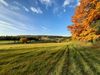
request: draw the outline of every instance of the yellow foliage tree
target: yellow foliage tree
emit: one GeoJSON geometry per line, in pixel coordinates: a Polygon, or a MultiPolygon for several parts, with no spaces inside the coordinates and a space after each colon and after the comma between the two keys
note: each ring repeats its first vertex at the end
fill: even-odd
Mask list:
{"type": "Polygon", "coordinates": [[[86,41],[96,40],[96,39],[100,38],[100,33],[98,34],[96,34],[97,30],[100,30],[100,0],[80,0],[80,5],[76,7],[75,13],[73,17],[72,16],[72,21],[74,24],[70,26],[67,27],[70,29],[70,30],[72,34],[72,39],[74,39],[86,41]],[[92,22],[96,22],[98,20],[99,21],[97,25],[95,25],[97,24],[92,22]],[[91,27],[91,23],[92,25],[95,27],[91,27]],[[98,28],[99,27],[99,29],[95,29],[98,28]]]}

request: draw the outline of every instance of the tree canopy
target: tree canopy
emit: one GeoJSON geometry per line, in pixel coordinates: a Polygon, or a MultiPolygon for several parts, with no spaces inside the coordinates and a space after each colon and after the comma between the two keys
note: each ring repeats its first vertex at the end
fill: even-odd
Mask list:
{"type": "Polygon", "coordinates": [[[80,0],[80,5],[76,7],[74,16],[72,18],[73,25],[69,26],[68,27],[72,34],[72,39],[75,39],[84,41],[88,41],[100,39],[100,0],[80,0]]]}

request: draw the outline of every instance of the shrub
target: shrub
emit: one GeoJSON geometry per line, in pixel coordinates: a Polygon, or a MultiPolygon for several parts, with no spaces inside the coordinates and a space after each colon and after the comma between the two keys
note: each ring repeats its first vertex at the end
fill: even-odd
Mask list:
{"type": "Polygon", "coordinates": [[[29,41],[28,38],[20,38],[20,42],[25,43],[27,43],[29,41]]]}

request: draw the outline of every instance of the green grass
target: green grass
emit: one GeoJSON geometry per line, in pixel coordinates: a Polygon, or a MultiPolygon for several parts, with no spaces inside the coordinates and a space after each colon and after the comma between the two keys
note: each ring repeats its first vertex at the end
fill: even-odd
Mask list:
{"type": "Polygon", "coordinates": [[[0,45],[0,75],[100,75],[100,48],[98,47],[96,48],[94,47],[90,44],[83,44],[72,42],[74,43],[52,43],[34,44],[17,44],[7,45],[0,45]]]}
{"type": "Polygon", "coordinates": [[[4,41],[0,40],[0,45],[5,44],[15,43],[13,42],[15,41],[8,41],[4,40],[6,41],[2,40],[4,41]]]}

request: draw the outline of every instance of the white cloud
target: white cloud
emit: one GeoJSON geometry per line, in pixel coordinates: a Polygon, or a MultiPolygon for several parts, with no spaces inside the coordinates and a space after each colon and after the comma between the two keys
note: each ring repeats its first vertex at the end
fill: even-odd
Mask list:
{"type": "Polygon", "coordinates": [[[15,5],[22,6],[19,2],[16,1],[13,2],[15,5]]]}
{"type": "Polygon", "coordinates": [[[77,5],[71,5],[67,7],[73,8],[77,7],[75,6],[77,5]]]}
{"type": "Polygon", "coordinates": [[[63,8],[64,7],[71,4],[74,0],[65,0],[63,4],[63,8]]]}
{"type": "Polygon", "coordinates": [[[42,25],[41,28],[44,30],[48,30],[48,28],[47,27],[42,25]]]}
{"type": "Polygon", "coordinates": [[[23,7],[26,12],[29,12],[29,9],[24,6],[23,7]]]}
{"type": "Polygon", "coordinates": [[[8,29],[19,30],[19,29],[14,26],[12,26],[14,25],[5,21],[0,20],[0,27],[4,29],[8,29]]]}
{"type": "Polygon", "coordinates": [[[77,0],[77,6],[81,5],[80,4],[80,0],[77,0]]]}
{"type": "Polygon", "coordinates": [[[14,1],[14,3],[18,8],[18,6],[25,10],[27,12],[29,12],[29,9],[23,5],[19,3],[16,1],[14,1]]]}
{"type": "Polygon", "coordinates": [[[40,8],[30,7],[31,11],[38,14],[42,14],[43,12],[40,8]]]}
{"type": "Polygon", "coordinates": [[[41,3],[46,5],[47,6],[51,6],[52,5],[52,1],[50,0],[40,0],[41,3]]]}
{"type": "Polygon", "coordinates": [[[63,6],[69,5],[70,4],[70,0],[65,0],[63,6]]]}
{"type": "Polygon", "coordinates": [[[53,13],[56,14],[58,13],[59,7],[54,7],[53,9],[53,13]]]}
{"type": "MultiPolygon", "coordinates": [[[[13,30],[16,31],[14,30],[27,31],[33,31],[35,27],[34,27],[30,25],[29,26],[27,22],[30,22],[30,18],[29,18],[22,14],[17,12],[18,11],[14,11],[9,9],[5,7],[0,7],[0,11],[1,9],[0,14],[0,20],[4,20],[5,21],[0,21],[0,31],[3,32],[1,29],[9,30],[13,30]],[[23,18],[23,19],[22,20],[22,18],[23,18]]],[[[12,33],[13,33],[13,32],[12,31],[12,33]]]]}
{"type": "Polygon", "coordinates": [[[8,18],[12,18],[13,21],[15,17],[17,19],[20,21],[24,20],[28,20],[29,18],[26,16],[20,13],[18,12],[20,11],[14,11],[9,9],[11,8],[1,7],[0,8],[1,12],[0,10],[0,17],[4,17],[5,19],[8,18]],[[23,16],[23,20],[22,18],[23,16]]]}
{"type": "Polygon", "coordinates": [[[0,35],[5,35],[3,36],[8,35],[20,35],[18,34],[22,35],[20,34],[24,35],[26,31],[27,31],[26,35],[28,32],[29,31],[31,31],[32,33],[33,29],[32,27],[28,29],[29,28],[25,29],[23,28],[25,27],[18,25],[16,25],[7,21],[0,20],[0,35]]]}
{"type": "Polygon", "coordinates": [[[81,5],[80,4],[80,2],[78,2],[77,6],[81,5]]]}
{"type": "Polygon", "coordinates": [[[2,4],[6,6],[8,6],[8,3],[4,0],[0,0],[0,4],[2,4]]]}
{"type": "Polygon", "coordinates": [[[62,10],[65,12],[66,12],[66,9],[62,10]]]}
{"type": "Polygon", "coordinates": [[[17,6],[14,6],[10,5],[9,8],[13,10],[19,10],[21,9],[17,6]]]}

